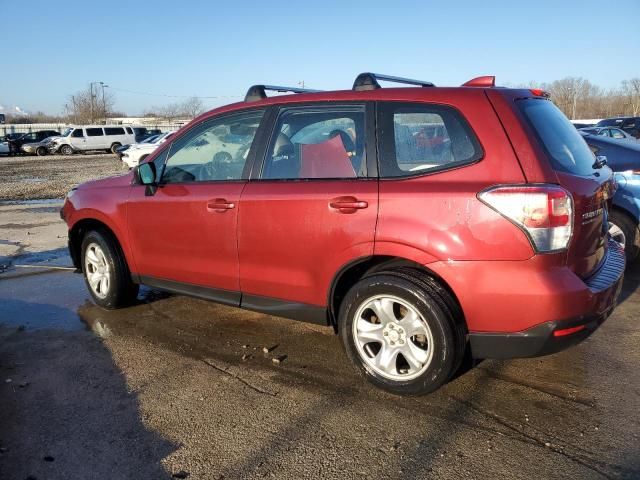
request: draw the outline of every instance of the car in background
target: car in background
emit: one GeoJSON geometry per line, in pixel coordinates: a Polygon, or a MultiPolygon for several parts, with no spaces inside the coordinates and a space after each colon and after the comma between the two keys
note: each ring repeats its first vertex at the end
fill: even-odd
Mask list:
{"type": "Polygon", "coordinates": [[[138,142],[131,144],[122,145],[122,146],[116,149],[116,154],[121,159],[125,151],[129,149],[132,145],[136,145],[146,143],[151,143],[161,135],[162,134],[154,134],[156,135],[145,136],[147,137],[138,142]]]}
{"type": "Polygon", "coordinates": [[[615,237],[615,231],[621,231],[624,235],[625,251],[628,262],[637,261],[640,255],[640,144],[627,142],[621,142],[608,137],[590,134],[582,130],[581,132],[586,142],[597,157],[606,157],[606,163],[613,171],[618,187],[613,199],[613,203],[609,215],[609,222],[612,226],[610,233],[615,237]]]}
{"type": "Polygon", "coordinates": [[[640,138],[640,117],[634,116],[623,116],[605,119],[600,121],[595,125],[598,127],[616,127],[620,128],[629,134],[636,138],[640,138]]]}
{"type": "Polygon", "coordinates": [[[55,137],[59,137],[59,133],[57,135],[45,138],[45,139],[39,142],[29,143],[22,145],[21,150],[24,153],[32,155],[43,156],[48,154],[49,150],[48,145],[52,142],[55,137]]]}
{"type": "Polygon", "coordinates": [[[134,143],[135,137],[132,127],[117,125],[89,125],[68,128],[62,135],[52,138],[50,142],[47,146],[51,153],[60,153],[64,155],[70,155],[76,152],[99,150],[105,150],[112,153],[116,153],[117,149],[124,144],[134,143]]]}
{"type": "Polygon", "coordinates": [[[595,135],[603,136],[619,140],[635,142],[635,143],[640,142],[640,140],[634,137],[620,128],[616,127],[590,127],[579,129],[580,131],[595,135]]]}
{"type": "Polygon", "coordinates": [[[593,123],[580,123],[572,122],[572,123],[576,129],[579,129],[593,127],[596,125],[593,123]]]}
{"type": "Polygon", "coordinates": [[[33,132],[23,133],[8,140],[9,145],[10,153],[18,153],[22,151],[22,146],[29,143],[39,142],[47,138],[60,135],[59,131],[51,130],[42,130],[33,132]]]}
{"type": "Polygon", "coordinates": [[[0,154],[8,154],[9,152],[9,148],[8,143],[3,141],[4,142],[0,142],[0,154]]]}
{"type": "Polygon", "coordinates": [[[145,127],[132,127],[135,135],[135,143],[139,143],[143,141],[151,136],[161,134],[161,130],[157,129],[149,129],[145,127]]]}
{"type": "Polygon", "coordinates": [[[126,150],[122,151],[121,159],[125,165],[131,168],[135,167],[143,160],[157,149],[161,145],[171,138],[174,132],[168,132],[163,134],[153,136],[142,142],[131,145],[126,150]]]}

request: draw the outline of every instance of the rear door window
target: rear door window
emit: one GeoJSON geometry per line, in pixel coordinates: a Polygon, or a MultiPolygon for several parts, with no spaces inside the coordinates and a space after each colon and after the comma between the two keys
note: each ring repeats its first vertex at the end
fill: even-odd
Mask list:
{"type": "Polygon", "coordinates": [[[121,127],[110,127],[112,128],[107,127],[106,126],[104,130],[106,135],[124,135],[125,133],[123,128],[121,127]]]}
{"type": "Polygon", "coordinates": [[[440,105],[396,103],[381,103],[378,110],[380,165],[380,177],[398,177],[418,175],[457,167],[474,162],[482,158],[483,152],[478,140],[466,121],[458,111],[451,107],[440,105]]]}
{"type": "Polygon", "coordinates": [[[594,156],[582,136],[573,126],[564,114],[549,100],[528,98],[516,102],[528,122],[531,126],[547,154],[555,170],[582,176],[588,176],[593,174],[594,156]]]}

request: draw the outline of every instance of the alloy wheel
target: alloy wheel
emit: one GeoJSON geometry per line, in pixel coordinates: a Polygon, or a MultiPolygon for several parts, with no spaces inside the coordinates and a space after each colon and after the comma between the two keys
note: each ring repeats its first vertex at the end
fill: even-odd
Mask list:
{"type": "Polygon", "coordinates": [[[96,243],[92,243],[87,246],[85,254],[85,274],[90,287],[94,294],[100,298],[105,298],[109,292],[110,282],[110,269],[102,248],[96,243]]]}

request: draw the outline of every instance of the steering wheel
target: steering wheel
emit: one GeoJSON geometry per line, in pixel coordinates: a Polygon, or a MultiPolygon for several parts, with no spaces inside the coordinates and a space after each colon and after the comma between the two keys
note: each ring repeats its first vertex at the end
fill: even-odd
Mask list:
{"type": "Polygon", "coordinates": [[[234,160],[232,156],[229,152],[221,151],[215,154],[210,162],[201,165],[198,173],[198,177],[201,181],[226,179],[226,175],[222,175],[228,168],[229,164],[234,160]]]}

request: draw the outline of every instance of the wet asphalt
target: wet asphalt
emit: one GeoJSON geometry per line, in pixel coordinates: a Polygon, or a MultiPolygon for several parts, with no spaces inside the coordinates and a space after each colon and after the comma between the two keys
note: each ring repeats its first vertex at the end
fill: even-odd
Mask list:
{"type": "MultiPolygon", "coordinates": [[[[0,479],[108,479],[364,478],[379,479],[540,478],[605,479],[640,478],[640,336],[638,329],[640,268],[628,270],[619,308],[591,338],[569,350],[545,358],[481,362],[430,396],[415,398],[396,397],[369,386],[348,363],[338,339],[330,329],[222,306],[143,288],[137,305],[120,311],[106,311],[92,304],[81,276],[68,271],[15,267],[30,260],[28,256],[13,258],[13,266],[0,276],[0,479]]],[[[64,251],[57,247],[36,256],[33,265],[65,264],[64,251]]]]}

